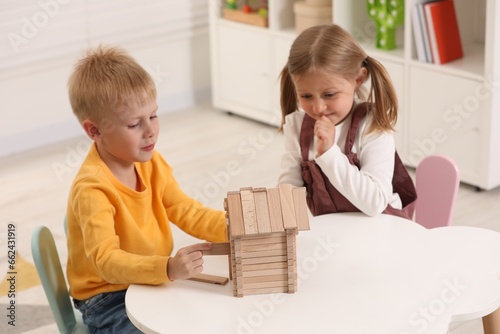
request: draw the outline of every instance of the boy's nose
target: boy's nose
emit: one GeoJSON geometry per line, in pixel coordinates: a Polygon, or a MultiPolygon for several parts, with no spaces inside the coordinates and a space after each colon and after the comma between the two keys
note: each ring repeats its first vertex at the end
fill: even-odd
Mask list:
{"type": "Polygon", "coordinates": [[[156,131],[155,126],[151,123],[149,123],[145,131],[144,135],[145,137],[150,138],[154,136],[156,131]]]}

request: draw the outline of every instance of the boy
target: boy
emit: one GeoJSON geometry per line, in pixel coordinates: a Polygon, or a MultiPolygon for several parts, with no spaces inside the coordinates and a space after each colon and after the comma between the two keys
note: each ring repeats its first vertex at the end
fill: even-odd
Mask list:
{"type": "Polygon", "coordinates": [[[159,130],[157,115],[156,92],[155,84],[149,74],[123,50],[111,47],[99,47],[90,52],[76,64],[68,83],[69,97],[73,111],[86,133],[94,142],[73,183],[69,196],[67,210],[68,244],[68,256],[67,275],[75,306],[82,312],[84,321],[92,332],[107,333],[141,333],[128,319],[125,309],[125,292],[130,284],[157,284],[191,277],[201,272],[203,267],[202,251],[212,248],[210,243],[201,243],[182,248],[172,258],[173,241],[169,222],[174,223],[187,233],[198,238],[216,242],[226,241],[226,226],[224,213],[204,207],[199,203],[182,192],[172,174],[172,169],[154,149],[159,130]]]}

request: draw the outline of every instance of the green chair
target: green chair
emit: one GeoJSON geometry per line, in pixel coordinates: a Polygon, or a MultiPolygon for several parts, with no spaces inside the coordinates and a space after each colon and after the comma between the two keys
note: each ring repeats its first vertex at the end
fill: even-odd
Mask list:
{"type": "Polygon", "coordinates": [[[74,309],[72,304],[58,254],[51,231],[44,226],[37,227],[32,236],[32,254],[36,268],[60,333],[69,334],[80,334],[89,333],[87,328],[83,323],[80,312],[74,309]]]}

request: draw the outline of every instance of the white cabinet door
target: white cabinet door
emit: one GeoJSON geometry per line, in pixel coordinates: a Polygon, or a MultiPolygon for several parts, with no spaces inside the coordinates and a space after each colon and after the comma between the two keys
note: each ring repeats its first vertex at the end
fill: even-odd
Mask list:
{"type": "Polygon", "coordinates": [[[485,107],[486,100],[479,95],[481,83],[471,79],[462,78],[452,74],[441,73],[432,69],[415,68],[410,68],[410,80],[408,139],[409,148],[408,161],[411,165],[416,166],[424,156],[435,153],[450,156],[458,165],[462,181],[478,185],[481,165],[481,137],[480,126],[485,107]]]}
{"type": "Polygon", "coordinates": [[[255,109],[256,113],[270,112],[270,102],[271,90],[269,74],[270,60],[270,38],[267,33],[262,33],[257,30],[242,29],[234,25],[228,26],[220,25],[217,27],[218,41],[217,49],[218,57],[217,62],[218,73],[214,74],[218,76],[219,80],[219,86],[214,88],[219,90],[219,95],[223,102],[240,105],[249,109],[255,109]]]}

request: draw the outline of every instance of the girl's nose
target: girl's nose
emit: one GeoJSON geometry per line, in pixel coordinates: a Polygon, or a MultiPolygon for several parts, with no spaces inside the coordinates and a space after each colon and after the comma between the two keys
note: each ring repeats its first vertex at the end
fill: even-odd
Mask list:
{"type": "Polygon", "coordinates": [[[326,109],[326,105],[321,99],[317,99],[319,100],[314,101],[313,106],[313,112],[319,115],[323,114],[321,113],[326,109]]]}

